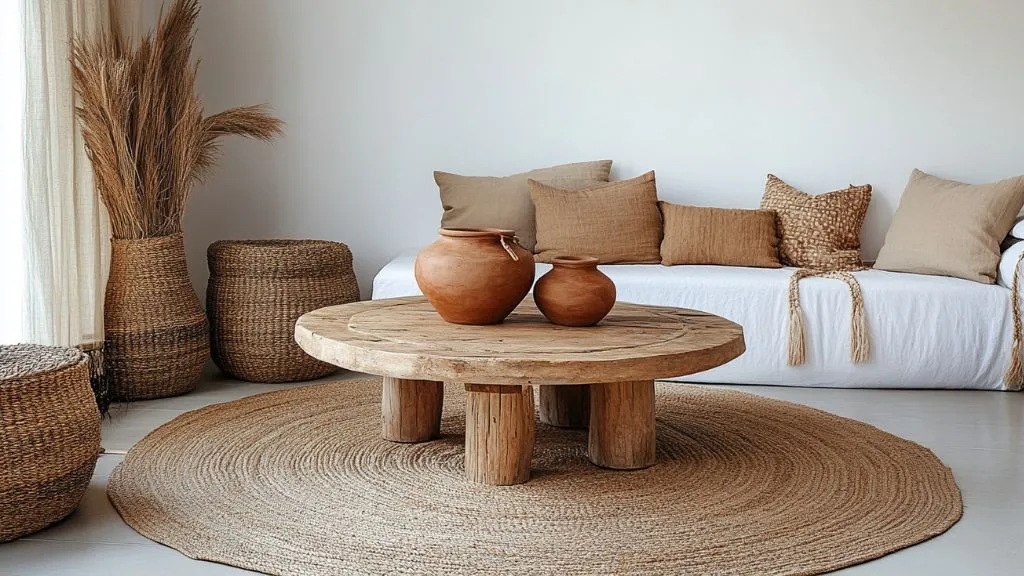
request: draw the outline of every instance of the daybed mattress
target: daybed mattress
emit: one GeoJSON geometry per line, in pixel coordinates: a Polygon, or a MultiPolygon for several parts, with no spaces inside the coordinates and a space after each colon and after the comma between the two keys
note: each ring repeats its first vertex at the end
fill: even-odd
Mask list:
{"type": "MultiPolygon", "coordinates": [[[[1012,328],[1010,291],[1000,285],[986,285],[959,279],[871,270],[854,273],[862,287],[871,345],[869,361],[856,365],[849,361],[850,295],[846,284],[836,280],[809,278],[800,282],[800,298],[805,321],[806,364],[798,367],[787,366],[788,282],[794,268],[770,269],[709,266],[607,265],[600,268],[615,282],[619,301],[697,309],[719,315],[743,325],[747,350],[742,356],[723,366],[678,380],[694,382],[836,387],[1005,389],[1002,378],[1010,358],[1012,328]]],[[[372,297],[378,299],[421,294],[413,275],[414,254],[404,254],[387,264],[374,279],[372,297]]],[[[537,278],[551,267],[537,264],[537,278]]]]}

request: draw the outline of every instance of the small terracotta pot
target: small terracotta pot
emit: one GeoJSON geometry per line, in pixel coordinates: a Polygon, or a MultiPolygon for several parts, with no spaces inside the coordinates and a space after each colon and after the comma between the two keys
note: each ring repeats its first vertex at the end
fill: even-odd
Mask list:
{"type": "Polygon", "coordinates": [[[481,325],[501,323],[525,297],[533,284],[535,269],[533,255],[518,244],[513,231],[488,228],[467,228],[463,229],[441,229],[439,239],[421,251],[416,257],[415,276],[420,289],[442,318],[450,323],[481,325]]]}
{"type": "Polygon", "coordinates": [[[539,309],[552,323],[574,327],[593,326],[602,320],[611,310],[616,300],[615,283],[597,268],[599,259],[591,257],[565,256],[552,259],[553,268],[539,279],[534,288],[534,299],[539,309]]]}

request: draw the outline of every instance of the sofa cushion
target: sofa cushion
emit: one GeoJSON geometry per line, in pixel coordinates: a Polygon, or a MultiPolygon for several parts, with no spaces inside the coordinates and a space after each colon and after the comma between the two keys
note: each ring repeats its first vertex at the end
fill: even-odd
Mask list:
{"type": "Polygon", "coordinates": [[[549,185],[533,179],[529,180],[531,196],[536,207],[537,240],[536,249],[538,261],[547,262],[558,256],[590,256],[598,258],[601,263],[649,263],[661,261],[660,246],[662,238],[662,216],[657,204],[655,175],[652,171],[636,178],[604,184],[582,190],[570,190],[549,185]]]}
{"type": "Polygon", "coordinates": [[[860,251],[860,233],[870,201],[872,189],[870,185],[855,186],[815,196],[809,195],[790,185],[773,175],[769,174],[760,208],[776,211],[777,218],[780,258],[783,264],[800,267],[834,270],[849,270],[863,267],[860,251]]]}
{"type": "Polygon", "coordinates": [[[874,266],[881,270],[950,276],[986,283],[995,283],[1000,256],[1000,243],[1008,233],[1024,202],[1024,176],[981,185],[973,185],[939,178],[914,169],[874,266]]]}
{"type": "Polygon", "coordinates": [[[782,267],[778,255],[778,242],[775,212],[768,210],[751,210],[698,207],[659,202],[664,222],[664,235],[661,246],[662,263],[666,265],[701,264],[774,268],[782,267]]]}
{"type": "Polygon", "coordinates": [[[534,207],[527,181],[531,178],[566,189],[585,188],[608,181],[612,160],[575,163],[539,169],[504,177],[465,176],[438,171],[434,171],[434,179],[439,188],[443,212],[441,226],[447,228],[471,228],[488,227],[514,230],[519,238],[520,244],[530,251],[534,251],[535,241],[534,207]]]}

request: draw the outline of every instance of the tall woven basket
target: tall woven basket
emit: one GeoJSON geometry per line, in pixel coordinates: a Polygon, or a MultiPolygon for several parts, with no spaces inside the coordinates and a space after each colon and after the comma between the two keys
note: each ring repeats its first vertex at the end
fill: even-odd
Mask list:
{"type": "Polygon", "coordinates": [[[42,529],[67,516],[78,506],[89,484],[100,450],[100,416],[90,384],[87,356],[78,349],[32,345],[0,346],[0,542],[11,540],[42,529]]]}
{"type": "Polygon", "coordinates": [[[211,324],[211,351],[214,362],[226,373],[239,379],[256,382],[284,382],[309,380],[322,377],[337,371],[337,367],[309,357],[294,341],[294,325],[299,316],[317,308],[358,301],[359,290],[352,266],[352,255],[346,244],[316,240],[262,240],[258,241],[217,241],[208,248],[208,262],[211,275],[207,290],[207,309],[211,324]]]}
{"type": "Polygon", "coordinates": [[[183,239],[181,233],[169,236],[134,240],[116,239],[112,241],[111,270],[106,290],[104,315],[106,336],[105,360],[110,382],[110,396],[116,400],[136,400],[173,396],[192,391],[199,381],[209,350],[208,323],[188,276],[183,239]]]}

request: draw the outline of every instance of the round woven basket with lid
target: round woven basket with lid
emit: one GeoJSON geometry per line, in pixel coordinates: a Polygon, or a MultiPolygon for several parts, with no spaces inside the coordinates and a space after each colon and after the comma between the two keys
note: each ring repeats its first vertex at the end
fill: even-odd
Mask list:
{"type": "Polygon", "coordinates": [[[334,373],[338,368],[310,357],[294,341],[294,325],[300,315],[322,307],[358,301],[359,291],[352,265],[352,255],[346,244],[319,240],[251,240],[214,242],[208,249],[210,277],[207,289],[207,311],[211,325],[211,350],[214,361],[224,372],[239,379],[256,382],[286,382],[316,379],[334,373]]]}
{"type": "Polygon", "coordinates": [[[40,530],[66,517],[77,507],[90,481],[100,450],[100,416],[90,384],[87,356],[76,348],[24,345],[0,346],[0,542],[11,540],[40,530]]]}

